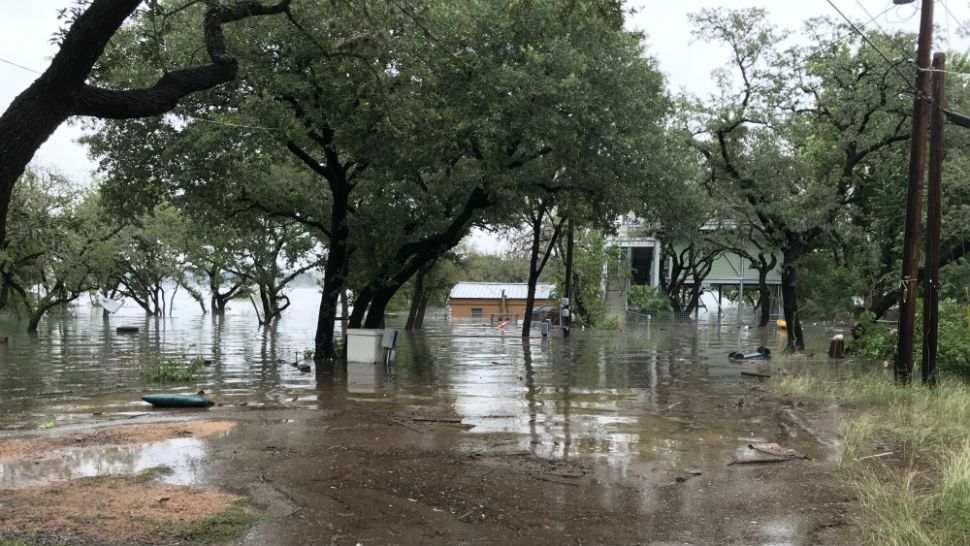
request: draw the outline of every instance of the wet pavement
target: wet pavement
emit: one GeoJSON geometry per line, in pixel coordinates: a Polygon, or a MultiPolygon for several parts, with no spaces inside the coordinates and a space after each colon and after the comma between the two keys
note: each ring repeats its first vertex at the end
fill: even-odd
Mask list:
{"type": "MultiPolygon", "coordinates": [[[[78,309],[74,316],[51,322],[36,338],[15,334],[0,350],[0,439],[16,436],[70,436],[101,427],[174,419],[235,421],[233,430],[208,439],[178,438],[140,445],[67,447],[55,455],[0,462],[0,490],[77,477],[131,474],[162,465],[171,469],[158,478],[166,483],[203,485],[247,496],[268,516],[248,532],[241,544],[472,544],[823,545],[857,544],[849,524],[854,502],[838,475],[834,409],[798,407],[772,393],[766,379],[741,375],[742,365],[727,361],[728,352],[765,345],[779,349],[784,340],[773,330],[739,329],[732,315],[629,323],[619,332],[578,332],[570,339],[520,339],[486,325],[430,320],[426,332],[404,336],[393,366],[353,365],[303,374],[290,363],[312,339],[314,298],[307,297],[274,328],[260,330],[244,311],[217,322],[182,303],[184,318],[146,319],[131,309],[104,322],[97,310],[78,309]],[[205,411],[153,411],[137,399],[148,389],[141,372],[154,356],[184,353],[212,356],[214,361],[184,392],[202,389],[220,405],[205,411]],[[749,443],[776,442],[812,458],[776,464],[728,465],[752,457],[749,443]],[[143,327],[139,336],[118,336],[114,327],[133,323],[143,327]],[[36,430],[52,420],[53,430],[36,430]]],[[[790,365],[832,370],[828,362],[801,361],[790,365]]],[[[777,362],[754,371],[778,375],[785,366],[777,362]]],[[[820,326],[811,332],[819,341],[829,334],[820,326]]]]}

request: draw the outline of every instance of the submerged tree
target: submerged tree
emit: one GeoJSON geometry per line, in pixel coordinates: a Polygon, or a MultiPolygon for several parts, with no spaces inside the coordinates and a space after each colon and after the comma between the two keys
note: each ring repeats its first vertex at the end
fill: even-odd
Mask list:
{"type": "Polygon", "coordinates": [[[13,199],[14,207],[7,219],[8,246],[0,255],[0,269],[4,298],[27,312],[27,331],[36,332],[43,316],[53,309],[71,303],[89,291],[99,289],[111,270],[116,250],[118,227],[111,227],[102,217],[96,193],[80,191],[59,175],[28,170],[18,183],[13,199]]]}
{"type": "MultiPolygon", "coordinates": [[[[234,189],[235,200],[245,202],[252,213],[301,223],[327,251],[315,354],[320,359],[335,356],[333,333],[339,294],[352,287],[356,296],[351,326],[379,327],[389,301],[414,275],[457,245],[475,223],[505,221],[508,206],[544,179],[521,175],[527,166],[549,162],[547,173],[566,167],[576,186],[583,180],[610,182],[646,172],[649,144],[642,135],[653,135],[665,105],[660,94],[661,77],[642,55],[638,36],[621,30],[613,12],[599,2],[518,3],[508,7],[485,1],[453,3],[429,0],[403,11],[395,2],[374,2],[361,12],[321,3],[296,4],[290,14],[299,26],[277,19],[252,20],[245,43],[236,44],[242,82],[235,93],[204,97],[177,110],[183,116],[159,121],[107,124],[102,128],[98,152],[119,179],[172,183],[184,191],[225,179],[227,157],[258,158],[287,166],[289,175],[234,189]],[[160,155],[166,159],[157,165],[144,160],[160,155]],[[230,134],[234,146],[223,145],[230,134]],[[145,143],[146,133],[157,140],[145,143]]],[[[102,75],[107,81],[126,77],[145,58],[134,57],[126,68],[102,75]]],[[[190,57],[191,47],[173,39],[169,51],[177,58],[190,57]]],[[[127,44],[132,53],[140,51],[135,42],[127,44]]]]}
{"type": "MultiPolygon", "coordinates": [[[[804,349],[798,302],[797,265],[802,255],[836,238],[850,201],[859,195],[876,155],[908,139],[906,84],[896,72],[906,68],[902,60],[897,67],[887,63],[869,43],[863,42],[846,28],[819,19],[808,23],[814,44],[807,48],[778,51],[778,31],[767,22],[764,10],[706,10],[694,16],[698,37],[726,44],[732,53],[732,73],[740,80],[737,84],[726,70],[717,74],[723,93],[704,107],[702,137],[694,139],[694,147],[709,164],[715,180],[724,187],[716,195],[732,197],[732,211],[758,230],[769,248],[777,248],[782,255],[782,291],[785,319],[789,325],[788,349],[804,349]]],[[[904,35],[871,37],[889,46],[887,50],[909,49],[910,38],[904,35]]]]}

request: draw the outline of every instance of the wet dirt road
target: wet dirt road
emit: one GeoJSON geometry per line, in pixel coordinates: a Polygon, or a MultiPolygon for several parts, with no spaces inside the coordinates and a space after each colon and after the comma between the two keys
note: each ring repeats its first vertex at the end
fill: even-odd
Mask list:
{"type": "MultiPolygon", "coordinates": [[[[724,356],[738,346],[738,328],[730,324],[682,322],[632,324],[616,333],[581,333],[572,339],[522,340],[479,325],[441,325],[405,339],[390,371],[379,366],[356,365],[304,374],[270,355],[248,361],[244,369],[219,360],[192,389],[202,388],[221,405],[204,412],[149,411],[136,400],[145,385],[113,389],[86,384],[19,409],[11,402],[3,416],[3,438],[22,435],[42,420],[55,419],[54,430],[30,435],[76,435],[92,426],[136,424],[161,419],[203,419],[236,425],[207,438],[183,437],[130,445],[68,447],[54,458],[0,461],[0,489],[11,489],[82,476],[134,473],[163,464],[171,470],[157,478],[163,483],[199,485],[247,497],[264,517],[245,534],[240,544],[486,544],[809,545],[857,544],[849,524],[854,500],[837,475],[838,455],[831,410],[796,406],[772,394],[761,378],[745,376],[724,356]],[[774,441],[812,458],[776,464],[733,464],[753,457],[749,444],[774,441]]],[[[773,332],[742,333],[743,345],[778,344],[773,332]]]]}

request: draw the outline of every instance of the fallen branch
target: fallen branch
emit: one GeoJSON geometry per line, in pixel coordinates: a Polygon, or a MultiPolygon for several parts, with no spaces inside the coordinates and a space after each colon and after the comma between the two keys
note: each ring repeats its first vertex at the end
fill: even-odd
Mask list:
{"type": "Polygon", "coordinates": [[[857,462],[872,459],[884,457],[889,456],[894,454],[896,452],[885,452],[868,456],[859,458],[853,460],[853,462],[857,462]]]}

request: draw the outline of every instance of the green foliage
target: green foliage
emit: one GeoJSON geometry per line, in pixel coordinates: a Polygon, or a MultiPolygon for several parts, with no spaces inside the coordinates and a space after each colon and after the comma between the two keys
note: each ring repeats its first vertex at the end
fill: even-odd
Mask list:
{"type": "Polygon", "coordinates": [[[304,348],[303,352],[303,356],[304,360],[312,360],[312,359],[314,355],[314,350],[309,348],[304,348]]]}
{"type": "MultiPolygon", "coordinates": [[[[938,329],[937,369],[944,374],[956,374],[970,378],[970,327],[966,305],[949,299],[940,301],[938,329]]],[[[860,319],[861,335],[856,339],[847,340],[847,348],[851,353],[864,359],[883,360],[892,360],[896,350],[897,336],[893,325],[874,322],[872,313],[865,313],[860,319]]],[[[923,318],[921,301],[919,302],[915,328],[914,351],[914,362],[920,362],[922,353],[922,326],[923,318]]]]}
{"type": "MultiPolygon", "coordinates": [[[[643,51],[641,35],[623,30],[618,2],[555,0],[548,2],[514,2],[421,0],[404,14],[396,1],[378,0],[359,10],[343,3],[299,2],[289,8],[292,19],[260,18],[238,22],[228,45],[239,58],[239,85],[185,99],[171,116],[148,120],[105,122],[89,142],[105,176],[105,191],[143,211],[165,201],[202,209],[231,210],[296,221],[340,262],[327,282],[357,290],[403,287],[412,269],[447,253],[475,223],[503,224],[525,196],[540,192],[567,193],[612,208],[646,192],[658,172],[666,102],[661,75],[643,51]]],[[[173,13],[160,33],[149,17],[137,18],[113,40],[93,80],[108,87],[153,81],[170,65],[180,65],[196,56],[201,3],[173,13]]]]}
{"type": "Polygon", "coordinates": [[[146,379],[153,382],[166,383],[189,382],[193,381],[197,374],[204,366],[204,360],[200,355],[188,360],[184,354],[178,357],[158,358],[145,373],[146,379]]]}
{"type": "Polygon", "coordinates": [[[83,190],[56,173],[28,170],[20,179],[14,190],[7,226],[7,248],[0,252],[0,307],[15,297],[15,311],[26,310],[29,316],[28,330],[36,330],[38,323],[47,311],[74,301],[83,294],[100,286],[111,270],[117,246],[117,233],[120,227],[113,227],[101,213],[99,196],[91,191],[83,190]]]}
{"type": "Polygon", "coordinates": [[[855,316],[854,298],[858,297],[863,291],[857,272],[837,262],[831,253],[814,252],[803,256],[799,261],[798,294],[802,302],[800,309],[802,319],[847,320],[855,316]]]}
{"type": "Polygon", "coordinates": [[[613,316],[609,316],[598,319],[593,325],[596,330],[609,331],[615,331],[619,330],[620,326],[620,322],[619,317],[613,316]]]}
{"type": "Polygon", "coordinates": [[[668,297],[660,291],[650,286],[642,286],[634,285],[629,288],[627,299],[627,305],[631,310],[646,314],[670,311],[670,301],[668,297]]]}
{"type": "Polygon", "coordinates": [[[847,352],[862,359],[880,361],[891,360],[895,353],[897,337],[893,325],[876,322],[874,314],[866,312],[859,319],[857,328],[859,333],[858,337],[851,337],[846,340],[847,352]]]}
{"type": "Polygon", "coordinates": [[[528,279],[528,260],[517,255],[501,256],[486,254],[481,254],[473,251],[465,254],[461,261],[459,274],[460,280],[474,282],[526,283],[528,279]]]}
{"type": "MultiPolygon", "coordinates": [[[[613,246],[609,246],[603,233],[597,229],[577,228],[575,237],[573,270],[574,300],[571,305],[578,322],[594,328],[609,326],[607,313],[608,309],[603,290],[603,273],[608,266],[615,268],[619,265],[619,249],[613,246]]],[[[565,279],[565,267],[563,259],[549,264],[557,284],[552,297],[559,300],[565,279]]]]}

